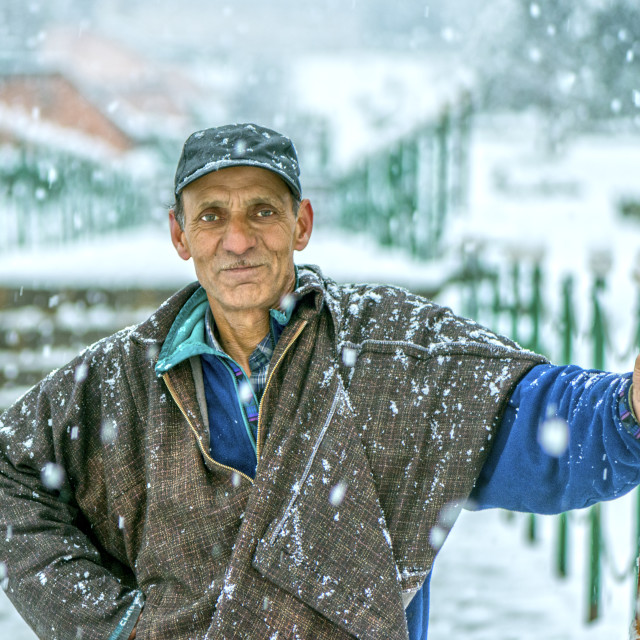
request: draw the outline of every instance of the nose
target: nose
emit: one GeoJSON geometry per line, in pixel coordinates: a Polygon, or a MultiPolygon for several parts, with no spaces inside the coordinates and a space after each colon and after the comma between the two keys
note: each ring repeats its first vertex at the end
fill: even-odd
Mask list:
{"type": "Polygon", "coordinates": [[[248,222],[244,217],[236,216],[231,215],[229,220],[225,228],[222,240],[222,246],[224,250],[239,256],[242,255],[255,246],[256,242],[255,235],[248,222]]]}

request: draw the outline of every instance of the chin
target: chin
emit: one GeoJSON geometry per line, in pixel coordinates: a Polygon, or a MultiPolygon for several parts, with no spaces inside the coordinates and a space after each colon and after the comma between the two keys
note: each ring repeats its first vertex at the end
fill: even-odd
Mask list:
{"type": "Polygon", "coordinates": [[[256,296],[248,296],[241,298],[237,298],[226,300],[221,300],[222,305],[229,310],[236,311],[250,311],[258,309],[266,309],[271,307],[268,302],[256,296]]]}

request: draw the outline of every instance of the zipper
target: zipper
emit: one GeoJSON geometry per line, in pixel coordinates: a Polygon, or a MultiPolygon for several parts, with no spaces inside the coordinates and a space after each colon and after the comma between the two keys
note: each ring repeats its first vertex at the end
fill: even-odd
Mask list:
{"type": "Polygon", "coordinates": [[[257,462],[259,465],[261,454],[261,438],[262,416],[262,410],[263,402],[273,375],[286,354],[306,326],[308,321],[304,320],[292,338],[289,342],[273,367],[268,377],[260,402],[258,412],[258,426],[256,438],[257,452],[257,462]]]}
{"type": "Polygon", "coordinates": [[[189,426],[197,440],[199,448],[204,457],[213,465],[222,469],[236,473],[247,480],[253,485],[254,484],[254,480],[244,473],[234,468],[215,461],[207,450],[203,443],[200,435],[187,414],[178,398],[174,388],[168,377],[168,373],[164,373],[163,378],[171,395],[171,396],[189,425],[189,426]]]}

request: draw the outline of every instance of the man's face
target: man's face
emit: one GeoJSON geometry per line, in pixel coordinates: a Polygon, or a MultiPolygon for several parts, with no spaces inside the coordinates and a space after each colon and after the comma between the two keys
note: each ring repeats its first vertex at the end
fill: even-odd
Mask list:
{"type": "Polygon", "coordinates": [[[293,251],[306,248],[312,228],[313,213],[308,200],[303,201],[296,217],[293,198],[287,186],[278,175],[270,171],[253,167],[232,167],[207,174],[185,187],[182,192],[184,216],[184,230],[180,229],[171,212],[170,216],[172,240],[180,256],[186,260],[193,257],[195,270],[199,281],[206,291],[214,314],[254,310],[267,310],[278,306],[283,295],[293,290],[295,278],[293,251]]]}

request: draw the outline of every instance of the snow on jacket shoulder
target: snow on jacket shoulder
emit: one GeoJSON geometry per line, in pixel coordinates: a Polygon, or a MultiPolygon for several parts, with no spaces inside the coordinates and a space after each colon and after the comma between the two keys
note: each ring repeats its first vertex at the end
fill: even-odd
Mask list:
{"type": "Polygon", "coordinates": [[[48,638],[74,638],[80,628],[84,639],[124,637],[145,598],[137,633],[139,638],[269,637],[276,632],[300,638],[407,638],[401,593],[418,587],[429,571],[436,552],[429,543],[431,529],[441,525],[471,492],[508,397],[519,379],[542,359],[426,300],[392,287],[340,286],[323,278],[315,268],[301,268],[298,307],[278,342],[261,408],[258,430],[258,466],[254,483],[209,457],[208,432],[200,412],[189,362],[180,363],[159,379],[153,371],[157,354],[178,312],[198,286],[194,284],[172,297],[146,322],[101,341],[33,389],[0,418],[0,548],[9,576],[8,595],[38,634],[48,638]],[[62,485],[49,481],[65,470],[62,485]]]}

